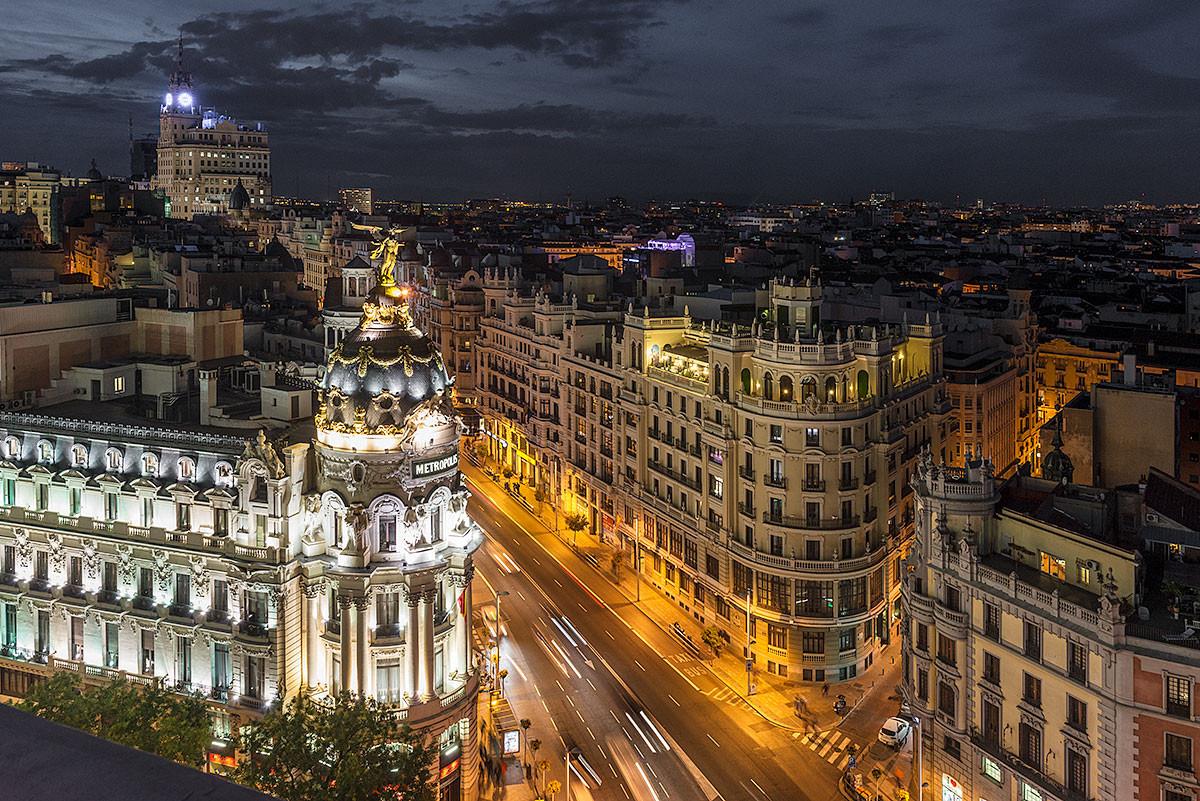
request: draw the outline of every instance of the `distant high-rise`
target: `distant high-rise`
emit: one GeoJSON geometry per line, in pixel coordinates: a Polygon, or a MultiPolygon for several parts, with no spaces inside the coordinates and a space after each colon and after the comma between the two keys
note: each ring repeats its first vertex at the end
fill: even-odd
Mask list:
{"type": "Polygon", "coordinates": [[[61,243],[61,223],[60,219],[61,197],[60,191],[61,175],[57,169],[37,162],[0,162],[0,212],[9,211],[32,214],[37,220],[47,244],[56,245],[61,243]]]}
{"type": "Polygon", "coordinates": [[[192,76],[182,66],[182,39],[175,68],[169,79],[168,88],[160,106],[160,134],[157,147],[157,163],[153,186],[167,194],[169,216],[187,219],[196,214],[218,214],[228,212],[233,195],[244,201],[241,190],[234,193],[240,182],[249,198],[250,210],[265,207],[272,203],[272,191],[268,134],[261,124],[247,126],[210,108],[202,108],[193,94],[192,76]]]}
{"type": "Polygon", "coordinates": [[[339,190],[339,197],[341,204],[349,210],[362,214],[369,215],[373,213],[373,193],[371,188],[367,187],[343,188],[339,190]]]}

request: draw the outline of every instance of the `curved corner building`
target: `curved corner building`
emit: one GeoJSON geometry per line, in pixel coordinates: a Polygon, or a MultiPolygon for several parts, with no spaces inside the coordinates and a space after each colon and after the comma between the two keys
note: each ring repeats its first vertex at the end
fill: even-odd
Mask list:
{"type": "Polygon", "coordinates": [[[466,513],[467,495],[458,467],[458,423],[449,400],[450,381],[437,348],[412,323],[405,290],[378,287],[363,308],[362,321],[329,356],[316,423],[316,484],[309,505],[312,516],[302,544],[307,630],[306,684],[362,693],[403,707],[412,728],[439,737],[441,798],[475,798],[478,770],[478,749],[475,735],[477,683],[470,642],[472,554],[481,542],[481,531],[466,513]]]}

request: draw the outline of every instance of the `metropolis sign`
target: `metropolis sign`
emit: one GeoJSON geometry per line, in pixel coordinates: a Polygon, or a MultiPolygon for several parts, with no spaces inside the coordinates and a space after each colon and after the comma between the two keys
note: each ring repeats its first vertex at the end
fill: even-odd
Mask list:
{"type": "Polygon", "coordinates": [[[448,455],[437,459],[414,463],[412,469],[413,476],[417,478],[431,476],[458,468],[459,458],[457,452],[448,455]]]}

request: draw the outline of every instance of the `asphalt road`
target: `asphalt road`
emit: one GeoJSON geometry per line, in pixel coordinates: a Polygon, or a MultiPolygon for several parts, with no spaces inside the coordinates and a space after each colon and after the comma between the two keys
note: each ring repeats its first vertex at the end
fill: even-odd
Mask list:
{"type": "MultiPolygon", "coordinates": [[[[729,801],[829,800],[842,797],[836,787],[851,736],[831,736],[826,743],[809,743],[763,719],[718,680],[675,638],[661,629],[556,537],[539,529],[529,531],[509,516],[519,507],[494,486],[476,486],[469,510],[487,533],[486,556],[477,561],[483,577],[497,589],[510,592],[501,605],[509,637],[504,641],[506,667],[511,658],[510,680],[530,682],[562,739],[554,753],[560,766],[565,746],[575,745],[604,782],[592,792],[592,798],[649,801],[720,798],[729,801]]],[[[854,714],[845,723],[855,741],[867,746],[879,723],[867,712],[854,714]]],[[[477,592],[476,604],[487,603],[486,595],[477,592]]]]}

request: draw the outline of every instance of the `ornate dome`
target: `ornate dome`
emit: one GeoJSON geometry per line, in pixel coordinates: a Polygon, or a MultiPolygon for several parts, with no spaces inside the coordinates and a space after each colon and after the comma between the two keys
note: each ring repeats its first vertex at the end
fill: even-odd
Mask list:
{"type": "Polygon", "coordinates": [[[398,434],[411,412],[421,405],[441,404],[446,400],[451,382],[439,352],[428,337],[413,324],[408,308],[406,291],[394,286],[384,289],[377,287],[363,307],[362,321],[330,355],[322,385],[322,406],[316,421],[319,428],[347,433],[398,434]]]}

